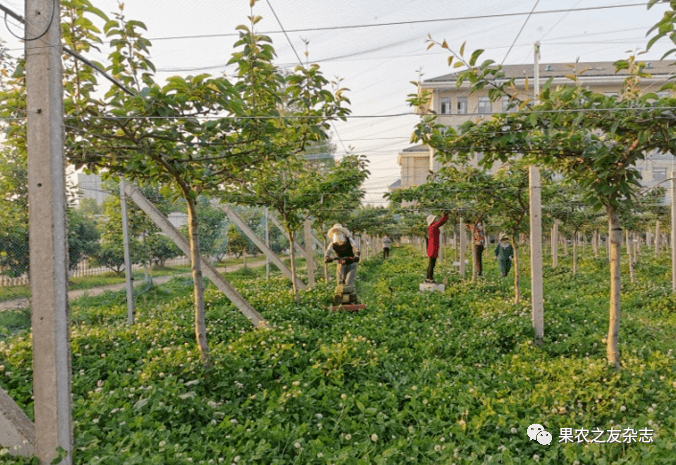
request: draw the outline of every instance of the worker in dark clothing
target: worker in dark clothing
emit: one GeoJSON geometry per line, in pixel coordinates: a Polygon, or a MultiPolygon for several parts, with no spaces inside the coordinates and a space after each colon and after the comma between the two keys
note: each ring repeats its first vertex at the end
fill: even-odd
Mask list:
{"type": "Polygon", "coordinates": [[[333,261],[338,261],[337,274],[337,279],[338,285],[345,285],[345,293],[354,294],[356,301],[356,293],[354,285],[357,272],[357,264],[360,260],[360,252],[358,246],[352,238],[350,232],[340,224],[336,223],[327,233],[330,243],[325,252],[325,263],[329,263],[333,261]]]}

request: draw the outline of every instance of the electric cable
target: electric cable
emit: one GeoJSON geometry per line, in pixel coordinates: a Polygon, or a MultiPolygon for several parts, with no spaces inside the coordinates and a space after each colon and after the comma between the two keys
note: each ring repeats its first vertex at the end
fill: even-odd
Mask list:
{"type": "Polygon", "coordinates": [[[521,27],[510,47],[507,52],[500,65],[504,64],[505,60],[506,60],[519,37],[521,33],[525,27],[528,21],[533,14],[536,8],[540,1],[541,0],[536,0],[536,2],[531,11],[526,18],[521,27]]]}
{"type": "MultiPolygon", "coordinates": [[[[292,49],[298,60],[300,65],[303,66],[302,60],[296,51],[290,38],[286,32],[279,18],[276,14],[269,0],[266,1],[277,21],[280,27],[284,33],[292,49]]],[[[345,146],[332,119],[330,122],[334,130],[335,134],[343,149],[347,154],[348,152],[345,146]]]]}
{"type": "Polygon", "coordinates": [[[43,32],[32,38],[27,38],[21,37],[13,33],[7,24],[7,15],[11,16],[22,24],[26,25],[26,21],[22,16],[18,15],[8,8],[0,4],[0,8],[5,14],[4,19],[5,25],[9,33],[16,38],[21,41],[28,42],[38,40],[45,36],[49,31],[53,23],[56,13],[58,0],[52,0],[52,6],[48,24],[47,25],[43,32]]]}
{"type": "MultiPolygon", "coordinates": [[[[326,31],[361,29],[377,27],[385,27],[444,22],[454,22],[472,20],[477,20],[499,18],[505,18],[523,16],[554,14],[572,12],[579,12],[596,11],[614,9],[632,7],[645,7],[647,3],[635,3],[623,5],[607,5],[569,9],[557,9],[534,12],[524,12],[493,14],[486,15],[464,16],[459,17],[401,21],[371,24],[362,24],[339,26],[332,26],[308,28],[289,29],[276,31],[265,31],[261,33],[265,34],[301,33],[303,32],[326,31]]],[[[212,34],[181,36],[175,36],[157,37],[149,39],[153,41],[162,40],[193,39],[235,36],[238,34],[230,33],[225,33],[221,34],[212,34]]]]}

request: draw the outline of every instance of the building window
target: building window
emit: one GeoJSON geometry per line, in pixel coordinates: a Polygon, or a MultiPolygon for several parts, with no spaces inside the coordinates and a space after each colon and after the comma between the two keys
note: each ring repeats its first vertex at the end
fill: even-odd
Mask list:
{"type": "Polygon", "coordinates": [[[451,98],[442,98],[440,104],[441,105],[440,112],[442,114],[451,114],[451,98]]]}
{"type": "Polygon", "coordinates": [[[483,114],[488,114],[492,113],[492,106],[489,98],[487,97],[480,97],[478,103],[478,113],[483,114]]]}
{"type": "Polygon", "coordinates": [[[653,169],[653,180],[654,182],[658,182],[663,181],[667,179],[667,168],[655,167],[653,169]]]}
{"type": "Polygon", "coordinates": [[[458,99],[457,97],[457,114],[467,114],[467,107],[468,109],[467,102],[467,98],[463,97],[459,97],[458,99]]]}

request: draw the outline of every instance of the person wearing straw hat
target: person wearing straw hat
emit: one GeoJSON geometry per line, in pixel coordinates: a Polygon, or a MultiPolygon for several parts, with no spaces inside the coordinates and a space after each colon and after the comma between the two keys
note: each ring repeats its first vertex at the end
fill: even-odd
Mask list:
{"type": "Polygon", "coordinates": [[[329,230],[327,234],[330,243],[325,252],[325,263],[329,263],[333,261],[338,261],[337,274],[337,281],[339,285],[344,284],[349,292],[355,294],[354,289],[354,283],[357,271],[357,264],[360,260],[360,252],[358,247],[352,237],[350,232],[340,224],[336,222],[329,230]]]}
{"type": "Polygon", "coordinates": [[[446,223],[448,219],[448,212],[444,212],[441,218],[432,214],[427,216],[426,220],[428,228],[427,241],[427,254],[429,259],[428,264],[425,282],[428,283],[434,283],[434,270],[437,259],[439,255],[440,241],[440,227],[446,223]]]}
{"type": "Polygon", "coordinates": [[[498,262],[499,269],[501,276],[505,277],[509,273],[514,254],[513,248],[510,242],[509,236],[505,235],[502,235],[498,244],[495,249],[495,257],[498,262]]]}

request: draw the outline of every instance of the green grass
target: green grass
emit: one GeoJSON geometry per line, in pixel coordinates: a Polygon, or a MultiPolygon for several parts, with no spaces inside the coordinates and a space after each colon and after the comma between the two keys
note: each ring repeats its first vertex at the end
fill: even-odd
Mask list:
{"type": "MultiPolygon", "coordinates": [[[[81,290],[110,285],[124,283],[125,279],[124,273],[118,274],[111,271],[104,274],[79,277],[74,277],[69,279],[69,290],[81,290]]],[[[28,285],[23,285],[19,286],[4,286],[0,287],[0,302],[17,299],[30,297],[30,289],[28,285]]],[[[190,265],[177,265],[168,267],[151,267],[150,272],[150,277],[156,277],[165,276],[190,272],[190,265]]],[[[230,258],[219,263],[215,266],[220,267],[242,264],[242,259],[234,258],[230,258]]],[[[143,270],[137,270],[132,273],[134,279],[139,280],[143,279],[145,275],[143,270]]],[[[260,260],[261,256],[247,257],[248,264],[254,261],[260,260]]]]}
{"type": "MultiPolygon", "coordinates": [[[[583,464],[671,464],[676,443],[676,341],[676,302],[665,274],[665,260],[642,257],[635,284],[623,281],[623,309],[620,337],[622,368],[619,372],[606,366],[604,342],[608,321],[608,271],[604,259],[581,259],[578,277],[571,277],[569,258],[561,257],[559,269],[545,268],[545,340],[541,346],[534,345],[528,301],[514,305],[511,278],[499,279],[494,261],[486,260],[486,276],[475,284],[460,280],[449,263],[439,263],[435,276],[449,279],[445,293],[420,293],[416,288],[424,276],[426,260],[421,251],[395,247],[388,261],[376,258],[360,264],[357,286],[367,310],[354,313],[326,313],[333,283],[321,283],[314,289],[300,293],[300,305],[295,305],[288,280],[276,274],[266,282],[260,269],[228,277],[247,300],[270,322],[270,330],[255,330],[221,293],[210,285],[206,291],[208,335],[213,367],[203,369],[194,340],[191,279],[175,278],[166,285],[145,287],[139,292],[137,324],[126,325],[125,296],[120,292],[79,299],[72,304],[73,408],[76,464],[205,464],[214,463],[261,464],[508,464],[512,463],[583,464]],[[652,443],[559,444],[561,428],[607,430],[614,428],[652,429],[652,443]],[[548,447],[528,439],[525,431],[532,422],[542,424],[554,437],[548,447]]],[[[32,416],[30,337],[24,332],[0,343],[0,384],[32,416]]],[[[528,298],[528,270],[524,268],[524,298],[528,298]]],[[[6,457],[7,463],[28,463],[6,457]]]]}

